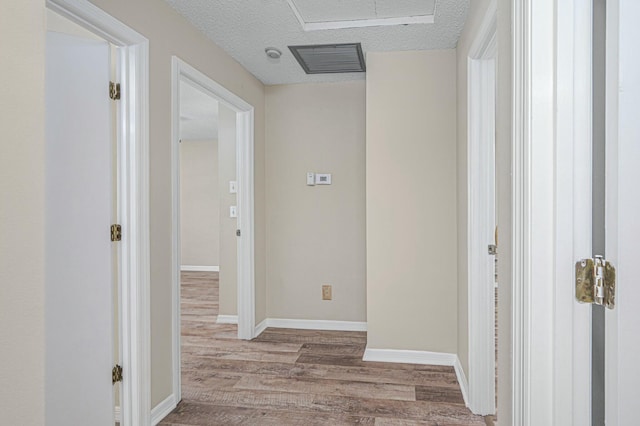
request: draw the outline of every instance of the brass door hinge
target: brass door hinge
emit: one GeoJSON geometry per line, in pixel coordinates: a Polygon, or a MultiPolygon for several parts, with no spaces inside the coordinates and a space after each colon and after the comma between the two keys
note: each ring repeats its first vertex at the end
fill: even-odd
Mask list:
{"type": "Polygon", "coordinates": [[[121,366],[119,365],[115,365],[112,370],[112,384],[114,385],[119,382],[123,382],[123,376],[122,374],[123,370],[121,366]]]}
{"type": "Polygon", "coordinates": [[[121,96],[121,92],[120,83],[110,82],[109,85],[109,95],[110,99],[115,100],[120,100],[121,96]]]}
{"type": "Polygon", "coordinates": [[[613,309],[615,305],[616,275],[615,267],[601,256],[596,256],[592,259],[585,259],[581,260],[576,263],[576,280],[575,284],[576,298],[578,302],[594,304],[604,306],[609,309],[613,309]]]}
{"type": "Polygon", "coordinates": [[[110,229],[111,233],[111,241],[121,241],[122,236],[121,225],[117,224],[113,224],[110,229]]]}

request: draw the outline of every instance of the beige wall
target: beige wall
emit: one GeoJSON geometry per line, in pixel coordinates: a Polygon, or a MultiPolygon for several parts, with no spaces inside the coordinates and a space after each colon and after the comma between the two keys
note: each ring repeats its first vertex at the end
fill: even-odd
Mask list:
{"type": "MultiPolygon", "coordinates": [[[[20,326],[2,330],[1,364],[12,368],[1,368],[2,381],[15,384],[1,393],[1,398],[8,407],[3,413],[3,421],[14,424],[42,424],[44,413],[44,279],[43,275],[44,227],[43,209],[44,199],[44,57],[45,5],[43,1],[27,0],[18,2],[2,2],[0,12],[1,52],[12,60],[3,65],[2,99],[12,99],[11,105],[4,105],[1,116],[3,131],[8,140],[21,142],[2,145],[1,165],[3,202],[0,207],[2,228],[2,256],[1,283],[14,282],[12,286],[0,286],[0,317],[6,325],[9,321],[20,326]]],[[[256,317],[258,321],[266,317],[264,157],[264,86],[226,53],[207,39],[165,3],[152,0],[92,0],[96,5],[150,39],[150,131],[151,275],[151,343],[152,405],[156,405],[171,393],[171,284],[171,56],[176,55],[255,106],[255,141],[256,317]]]]}
{"type": "Polygon", "coordinates": [[[367,54],[367,171],[366,175],[367,213],[367,293],[368,345],[373,348],[418,350],[451,353],[457,352],[457,238],[456,213],[456,50],[435,51],[372,53],[367,54]]]}
{"type": "Polygon", "coordinates": [[[96,5],[150,39],[150,185],[151,285],[151,348],[152,406],[156,405],[172,392],[171,315],[171,190],[171,56],[176,55],[197,69],[247,101],[255,107],[255,160],[256,254],[256,319],[265,317],[265,280],[264,175],[264,86],[223,50],[207,39],[165,2],[154,0],[92,0],[96,5]]]}
{"type": "Polygon", "coordinates": [[[220,210],[219,220],[220,234],[219,310],[219,314],[226,315],[237,315],[237,238],[236,234],[237,224],[237,219],[229,217],[229,207],[237,204],[237,195],[229,193],[229,181],[237,181],[236,168],[236,113],[220,103],[219,108],[218,152],[219,156],[219,176],[220,210]]]}
{"type": "Polygon", "coordinates": [[[365,82],[349,82],[328,84],[307,84],[268,86],[266,92],[267,124],[266,128],[267,206],[267,278],[268,286],[267,309],[269,318],[358,321],[366,321],[365,246],[365,82]],[[306,172],[332,173],[332,186],[306,186],[306,172]],[[323,301],[321,297],[322,284],[331,284],[333,288],[333,301],[323,301]]]}
{"type": "Polygon", "coordinates": [[[180,215],[181,265],[202,266],[219,266],[220,254],[220,191],[218,179],[218,140],[182,140],[180,144],[180,215]]]}
{"type": "Polygon", "coordinates": [[[478,0],[471,2],[463,32],[457,46],[457,59],[458,63],[457,76],[457,197],[458,255],[458,355],[465,372],[468,376],[469,355],[468,298],[468,235],[467,222],[468,218],[467,163],[467,122],[468,90],[467,86],[468,70],[467,64],[470,49],[476,37],[485,14],[491,0],[478,0]]]}
{"type": "Polygon", "coordinates": [[[45,19],[44,2],[38,0],[0,1],[0,51],[3,57],[0,84],[0,126],[4,140],[0,145],[0,274],[0,384],[0,400],[2,404],[2,424],[33,426],[44,424],[44,224],[44,109],[45,19]]]}

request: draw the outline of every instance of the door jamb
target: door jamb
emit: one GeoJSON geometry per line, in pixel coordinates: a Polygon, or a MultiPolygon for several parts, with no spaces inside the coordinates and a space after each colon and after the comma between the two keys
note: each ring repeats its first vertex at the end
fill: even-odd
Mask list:
{"type": "Polygon", "coordinates": [[[553,2],[525,0],[513,4],[513,37],[512,198],[513,235],[512,244],[512,328],[513,384],[511,425],[561,424],[591,424],[590,376],[590,358],[583,355],[590,352],[591,326],[591,305],[579,305],[574,298],[574,264],[577,259],[591,256],[591,37],[592,25],[590,0],[572,0],[553,2]]]}
{"type": "Polygon", "coordinates": [[[149,44],[148,39],[86,0],[46,0],[46,7],[119,47],[119,70],[123,95],[118,113],[118,156],[119,180],[118,184],[119,204],[118,209],[119,221],[124,230],[121,243],[119,280],[121,301],[120,314],[120,334],[122,362],[124,368],[121,392],[121,426],[139,425],[146,426],[151,424],[150,377],[150,323],[149,196],[149,143],[148,92],[149,44]]]}
{"type": "Polygon", "coordinates": [[[180,241],[179,228],[180,224],[179,197],[179,83],[182,78],[215,98],[225,106],[236,112],[236,154],[238,187],[237,198],[238,209],[237,226],[241,233],[241,237],[237,239],[237,258],[238,339],[248,340],[255,337],[255,269],[254,248],[255,244],[254,223],[254,107],[244,100],[204,74],[174,55],[172,61],[172,224],[172,245],[173,307],[172,311],[173,337],[173,390],[176,402],[180,400],[181,393],[180,312],[180,264],[179,253],[180,241]]]}
{"type": "Polygon", "coordinates": [[[468,297],[469,363],[469,407],[473,413],[483,415],[495,414],[495,287],[487,285],[494,282],[494,258],[487,253],[487,246],[494,240],[495,214],[495,106],[497,35],[497,1],[493,0],[489,5],[477,36],[471,47],[467,62],[468,75],[467,186],[468,201],[467,222],[468,297]]]}

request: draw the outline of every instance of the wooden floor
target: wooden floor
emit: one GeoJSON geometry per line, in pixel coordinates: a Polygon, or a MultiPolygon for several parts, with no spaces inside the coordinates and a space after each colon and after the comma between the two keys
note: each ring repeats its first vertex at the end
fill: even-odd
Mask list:
{"type": "Polygon", "coordinates": [[[236,325],[216,325],[218,309],[218,273],[184,272],[182,277],[182,403],[159,424],[164,426],[219,425],[347,425],[358,424],[381,425],[485,425],[484,418],[474,415],[465,407],[453,368],[449,367],[369,362],[361,361],[367,339],[365,332],[312,331],[269,328],[253,341],[241,341],[236,338],[236,325]]]}

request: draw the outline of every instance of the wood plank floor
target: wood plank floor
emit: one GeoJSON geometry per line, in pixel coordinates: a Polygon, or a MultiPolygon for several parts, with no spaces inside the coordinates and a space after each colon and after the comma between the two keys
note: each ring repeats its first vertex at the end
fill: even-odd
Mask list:
{"type": "Polygon", "coordinates": [[[216,325],[218,310],[218,273],[182,272],[182,402],[159,425],[166,426],[241,425],[346,425],[362,424],[392,426],[404,425],[485,425],[484,418],[474,415],[465,407],[453,368],[449,367],[369,362],[362,361],[367,333],[279,329],[269,328],[253,341],[238,341],[236,325],[216,325]]]}

